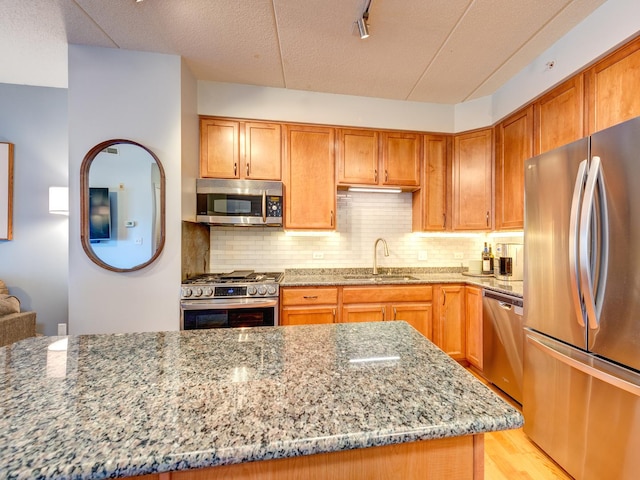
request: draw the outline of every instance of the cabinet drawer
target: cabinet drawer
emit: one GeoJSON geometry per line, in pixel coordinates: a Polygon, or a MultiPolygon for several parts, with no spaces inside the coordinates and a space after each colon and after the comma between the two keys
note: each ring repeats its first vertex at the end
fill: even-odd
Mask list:
{"type": "Polygon", "coordinates": [[[390,286],[382,287],[378,286],[364,287],[343,287],[343,304],[356,303],[371,303],[394,302],[403,302],[410,301],[427,302],[432,300],[432,286],[428,285],[400,285],[396,286],[390,286]]]}
{"type": "Polygon", "coordinates": [[[281,301],[283,306],[294,305],[305,305],[328,304],[337,304],[338,294],[338,289],[335,287],[331,288],[281,288],[281,301]]]}

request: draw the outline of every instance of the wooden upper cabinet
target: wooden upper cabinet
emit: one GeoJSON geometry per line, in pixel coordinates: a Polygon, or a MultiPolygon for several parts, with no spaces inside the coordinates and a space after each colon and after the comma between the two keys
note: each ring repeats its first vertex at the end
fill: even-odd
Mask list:
{"type": "Polygon", "coordinates": [[[449,193],[447,177],[448,171],[448,162],[450,147],[450,136],[440,135],[423,135],[423,141],[422,174],[421,189],[413,193],[413,231],[445,231],[450,221],[448,211],[449,202],[447,198],[449,193]]]}
{"type": "Polygon", "coordinates": [[[242,143],[244,146],[244,177],[248,179],[269,180],[281,180],[282,176],[281,135],[281,125],[274,123],[266,123],[246,122],[243,129],[244,139],[242,143]]]}
{"type": "Polygon", "coordinates": [[[534,148],[533,155],[537,155],[567,144],[579,139],[585,136],[584,125],[584,76],[581,73],[556,87],[536,101],[533,105],[534,111],[534,148]]]}
{"type": "Polygon", "coordinates": [[[335,229],[336,194],[335,185],[335,159],[334,148],[335,130],[331,128],[310,126],[284,125],[285,171],[284,179],[285,189],[285,228],[292,229],[321,229],[328,230],[335,229]]]}
{"type": "Polygon", "coordinates": [[[397,132],[382,132],[381,138],[382,146],[382,169],[380,181],[380,185],[418,187],[420,184],[420,169],[421,135],[413,133],[397,132]]]}
{"type": "Polygon", "coordinates": [[[239,149],[240,127],[240,123],[236,121],[217,119],[200,118],[200,177],[229,178],[239,178],[239,171],[240,153],[239,149]]]}
{"type": "Polygon", "coordinates": [[[281,180],[282,176],[281,133],[281,126],[275,123],[253,122],[244,122],[225,119],[201,117],[200,122],[200,177],[205,177],[238,179],[281,180]]]}
{"type": "Polygon", "coordinates": [[[453,200],[452,225],[452,230],[489,230],[492,226],[492,135],[492,129],[484,129],[468,133],[454,136],[454,141],[452,165],[453,186],[452,193],[453,200]]]}
{"type": "Polygon", "coordinates": [[[414,189],[420,185],[420,139],[421,135],[408,132],[398,132],[369,130],[365,129],[339,129],[337,146],[338,186],[384,186],[414,189]]]}
{"type": "Polygon", "coordinates": [[[348,185],[356,184],[369,185],[377,185],[378,181],[379,147],[379,135],[377,131],[371,130],[339,129],[337,133],[338,137],[337,159],[338,169],[338,183],[348,185]]]}
{"type": "Polygon", "coordinates": [[[588,135],[640,115],[640,96],[638,92],[640,88],[640,37],[610,55],[609,55],[585,72],[585,81],[588,135]]]}
{"type": "Polygon", "coordinates": [[[529,106],[500,123],[496,128],[496,148],[495,191],[495,228],[499,230],[504,229],[522,229],[524,225],[524,164],[527,159],[533,156],[533,107],[529,106]]]}

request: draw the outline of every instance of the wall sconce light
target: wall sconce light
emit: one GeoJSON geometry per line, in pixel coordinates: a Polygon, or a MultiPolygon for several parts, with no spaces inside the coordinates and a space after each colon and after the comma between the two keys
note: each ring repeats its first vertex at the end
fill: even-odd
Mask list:
{"type": "Polygon", "coordinates": [[[69,200],[68,187],[49,187],[49,213],[63,215],[69,215],[69,200]]]}

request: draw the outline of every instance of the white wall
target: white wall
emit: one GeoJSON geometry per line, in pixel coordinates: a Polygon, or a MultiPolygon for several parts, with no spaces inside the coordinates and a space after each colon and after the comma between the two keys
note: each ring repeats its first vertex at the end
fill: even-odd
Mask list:
{"type": "Polygon", "coordinates": [[[67,323],[68,257],[68,217],[48,213],[48,186],[68,186],[68,168],[67,89],[0,84],[0,141],[14,143],[13,241],[0,241],[0,279],[6,283],[11,293],[20,299],[22,309],[36,311],[37,331],[51,336],[57,333],[57,323],[67,323]]]}
{"type": "Polygon", "coordinates": [[[181,206],[181,60],[176,56],[71,45],[69,51],[69,175],[72,179],[70,193],[71,204],[69,238],[69,330],[72,334],[135,331],[174,330],[179,329],[179,309],[181,206]],[[166,176],[166,240],[163,252],[153,264],[139,271],[128,273],[116,273],[97,267],[85,254],[80,243],[79,172],[83,158],[90,148],[103,141],[118,138],[130,139],[145,145],[158,157],[164,168],[166,176]]]}
{"type": "Polygon", "coordinates": [[[591,63],[637,34],[640,30],[640,2],[636,0],[608,0],[584,20],[526,67],[492,95],[492,114],[494,123],[498,121],[591,63]],[[555,62],[553,68],[549,69],[546,64],[551,61],[555,62]]]}
{"type": "Polygon", "coordinates": [[[182,144],[182,219],[188,221],[196,221],[196,180],[199,176],[199,122],[197,110],[197,81],[182,59],[181,66],[182,76],[181,80],[182,108],[181,122],[182,144]]]}
{"type": "Polygon", "coordinates": [[[198,81],[198,113],[202,115],[210,115],[295,122],[425,131],[434,132],[451,132],[454,126],[454,105],[400,101],[345,95],[341,95],[267,87],[200,81],[198,81]]]}

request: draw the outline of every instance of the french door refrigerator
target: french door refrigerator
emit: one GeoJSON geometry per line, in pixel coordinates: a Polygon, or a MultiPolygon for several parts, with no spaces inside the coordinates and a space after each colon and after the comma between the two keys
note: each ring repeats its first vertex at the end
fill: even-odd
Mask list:
{"type": "Polygon", "coordinates": [[[576,479],[623,479],[640,478],[640,117],[528,160],[525,164],[525,230],[524,311],[525,335],[523,395],[524,432],[576,479]]]}

